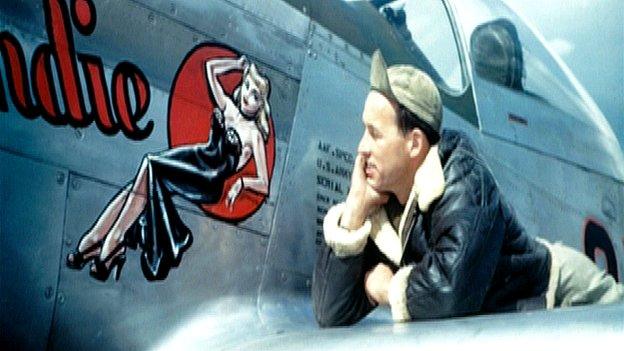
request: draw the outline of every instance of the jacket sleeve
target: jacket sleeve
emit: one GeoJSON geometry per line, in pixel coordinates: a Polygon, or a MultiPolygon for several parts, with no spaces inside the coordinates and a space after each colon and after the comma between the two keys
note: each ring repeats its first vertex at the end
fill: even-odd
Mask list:
{"type": "Polygon", "coordinates": [[[420,261],[405,266],[397,271],[391,281],[388,294],[393,317],[397,321],[416,319],[449,317],[470,314],[479,312],[496,267],[504,234],[504,223],[500,210],[498,192],[489,171],[483,166],[477,165],[468,171],[456,172],[456,178],[447,179],[447,188],[442,198],[433,206],[429,224],[422,224],[429,227],[431,235],[426,239],[426,252],[420,261]]]}
{"type": "Polygon", "coordinates": [[[324,240],[320,245],[313,276],[312,289],[313,308],[316,320],[321,327],[348,325],[356,323],[370,312],[374,307],[366,295],[364,287],[364,276],[366,269],[365,249],[371,228],[370,220],[366,221],[362,228],[352,231],[340,227],[338,223],[344,206],[340,203],[329,210],[324,221],[324,240]]]}

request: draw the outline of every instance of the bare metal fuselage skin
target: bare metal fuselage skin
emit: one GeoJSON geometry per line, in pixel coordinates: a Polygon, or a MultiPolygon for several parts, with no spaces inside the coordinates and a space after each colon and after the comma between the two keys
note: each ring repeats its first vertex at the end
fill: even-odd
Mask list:
{"type": "MultiPolygon", "coordinates": [[[[154,0],[99,1],[27,0],[0,3],[0,48],[2,55],[0,101],[0,341],[10,349],[222,349],[435,348],[460,344],[476,348],[493,348],[501,340],[523,340],[511,349],[624,344],[624,305],[592,306],[563,310],[481,316],[393,325],[388,310],[379,309],[355,327],[321,330],[314,323],[309,294],[317,244],[322,237],[322,217],[329,207],[346,197],[357,142],[363,132],[360,115],[368,89],[370,54],[379,46],[390,63],[412,63],[433,70],[437,64],[422,60],[406,47],[398,32],[370,2],[246,0],[174,1],[154,0]],[[193,243],[164,280],[148,281],[140,263],[141,248],[127,250],[127,260],[119,280],[95,281],[87,270],[69,270],[64,260],[115,194],[135,176],[144,155],[195,141],[208,131],[184,122],[185,114],[215,105],[210,93],[199,99],[193,93],[208,85],[203,64],[224,52],[254,62],[270,82],[270,135],[264,142],[270,179],[268,195],[244,193],[239,200],[249,204],[230,211],[221,204],[200,207],[178,198],[174,201],[181,218],[193,233],[193,243]]],[[[444,128],[462,129],[474,141],[529,234],[563,242],[587,254],[619,280],[624,279],[624,166],[622,152],[605,118],[565,66],[543,46],[538,34],[502,5],[493,0],[445,1],[434,1],[446,14],[459,64],[457,88],[440,85],[444,106],[444,128]],[[524,89],[504,87],[477,73],[470,51],[473,30],[505,13],[516,26],[523,44],[527,78],[532,71],[553,79],[524,89]],[[573,106],[552,96],[538,96],[541,90],[550,91],[560,86],[573,106]]]]}

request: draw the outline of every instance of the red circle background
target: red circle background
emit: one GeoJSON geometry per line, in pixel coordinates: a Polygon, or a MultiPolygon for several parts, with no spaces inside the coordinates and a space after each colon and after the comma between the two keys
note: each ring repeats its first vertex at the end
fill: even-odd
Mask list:
{"type": "MultiPolygon", "coordinates": [[[[193,49],[187,56],[178,70],[170,94],[168,117],[169,145],[172,148],[183,145],[207,142],[211,126],[212,112],[215,106],[209,87],[206,75],[205,62],[214,58],[237,58],[241,56],[232,49],[219,45],[211,44],[203,44],[193,49]]],[[[242,190],[231,211],[225,204],[225,197],[235,180],[243,176],[257,177],[255,160],[253,156],[244,167],[225,181],[224,189],[219,201],[215,204],[201,204],[202,209],[211,216],[230,221],[237,221],[247,218],[259,208],[266,196],[246,189],[242,190]]],[[[273,120],[269,115],[269,136],[265,145],[269,182],[273,174],[275,154],[275,144],[273,120]]],[[[241,82],[242,72],[235,70],[221,75],[218,78],[226,94],[232,96],[235,89],[241,82]]]]}

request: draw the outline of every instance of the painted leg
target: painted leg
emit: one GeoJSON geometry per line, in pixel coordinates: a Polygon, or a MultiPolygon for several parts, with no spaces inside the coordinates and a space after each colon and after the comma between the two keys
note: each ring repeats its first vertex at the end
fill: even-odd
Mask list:
{"type": "Polygon", "coordinates": [[[82,238],[78,249],[81,251],[103,239],[109,231],[117,218],[129,193],[129,189],[127,188],[121,191],[109,204],[105,209],[89,232],[82,238]]]}
{"type": "Polygon", "coordinates": [[[102,280],[106,280],[113,265],[119,265],[118,272],[125,261],[125,254],[124,237],[126,232],[144,210],[147,200],[146,196],[147,188],[147,157],[143,162],[130,192],[114,223],[108,232],[102,246],[101,252],[95,264],[91,269],[91,274],[96,278],[102,280]]]}
{"type": "Polygon", "coordinates": [[[125,188],[116,195],[107,206],[94,225],[84,234],[80,240],[76,250],[68,254],[66,259],[67,265],[71,268],[79,269],[83,267],[85,263],[92,259],[100,254],[101,242],[119,214],[129,192],[129,188],[125,188]]]}

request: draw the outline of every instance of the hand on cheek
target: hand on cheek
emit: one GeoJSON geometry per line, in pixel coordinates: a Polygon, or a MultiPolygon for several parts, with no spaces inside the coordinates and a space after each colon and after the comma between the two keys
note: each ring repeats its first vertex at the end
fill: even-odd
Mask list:
{"type": "Polygon", "coordinates": [[[388,194],[380,193],[375,190],[368,184],[364,170],[366,160],[359,153],[356,158],[352,176],[350,190],[346,200],[346,206],[340,223],[344,228],[351,229],[357,229],[362,225],[366,217],[371,214],[374,210],[388,201],[388,194]]]}

